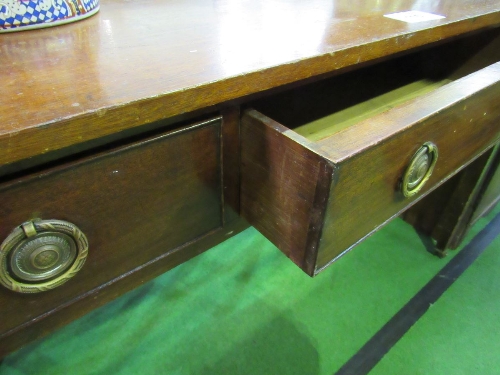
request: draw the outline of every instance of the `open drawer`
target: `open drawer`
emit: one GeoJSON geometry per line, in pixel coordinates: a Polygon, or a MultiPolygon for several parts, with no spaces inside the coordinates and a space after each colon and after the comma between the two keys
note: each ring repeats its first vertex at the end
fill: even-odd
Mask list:
{"type": "Polygon", "coordinates": [[[472,60],[465,56],[462,48],[453,47],[461,59],[442,50],[451,47],[445,46],[381,63],[270,97],[255,103],[243,114],[241,136],[241,214],[309,275],[315,275],[336,259],[461,169],[498,141],[500,133],[500,63],[493,63],[498,56],[488,54],[488,59],[476,54],[472,60]],[[476,70],[479,60],[485,67],[476,70]]]}

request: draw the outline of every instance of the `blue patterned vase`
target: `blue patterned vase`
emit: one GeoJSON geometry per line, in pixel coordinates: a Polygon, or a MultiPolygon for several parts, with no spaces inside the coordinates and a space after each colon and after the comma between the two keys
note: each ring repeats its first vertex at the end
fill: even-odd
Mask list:
{"type": "Polygon", "coordinates": [[[47,27],[71,22],[88,17],[96,13],[99,8],[99,0],[0,0],[0,32],[8,32],[47,27]]]}

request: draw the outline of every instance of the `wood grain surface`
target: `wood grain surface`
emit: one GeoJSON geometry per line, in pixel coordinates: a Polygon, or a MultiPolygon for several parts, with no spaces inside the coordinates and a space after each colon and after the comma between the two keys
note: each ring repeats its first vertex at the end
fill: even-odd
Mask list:
{"type": "Polygon", "coordinates": [[[294,133],[283,126],[254,110],[247,110],[242,119],[241,142],[241,214],[250,224],[254,226],[308,274],[312,275],[314,271],[326,204],[333,171],[330,163],[309,148],[315,145],[299,136],[294,137],[294,133]]]}
{"type": "MultiPolygon", "coordinates": [[[[272,241],[309,274],[317,273],[332,261],[406,209],[460,170],[499,140],[500,134],[498,97],[500,93],[500,63],[495,63],[472,74],[335,133],[316,142],[311,142],[293,131],[256,111],[247,111],[242,124],[242,198],[241,214],[272,241]],[[437,145],[440,155],[432,176],[419,194],[408,199],[401,194],[399,186],[402,177],[413,155],[424,143],[430,141],[437,145]],[[314,220],[317,187],[325,181],[333,181],[323,189],[322,209],[319,222],[314,220]],[[310,235],[309,228],[314,228],[320,239],[318,247],[307,248],[305,239],[310,235]],[[312,273],[302,260],[309,256],[314,258],[315,267],[312,273]],[[329,166],[331,176],[319,174],[319,165],[329,166]]],[[[364,85],[352,85],[352,91],[363,89],[364,85]]]]}
{"type": "Polygon", "coordinates": [[[462,34],[500,24],[500,7],[497,0],[423,1],[390,1],[314,0],[305,2],[298,0],[261,0],[249,2],[222,0],[151,0],[139,1],[110,0],[102,2],[100,13],[88,19],[60,27],[2,35],[0,41],[2,94],[0,98],[0,166],[136,127],[164,118],[175,116],[321,74],[333,71],[462,34]],[[443,19],[411,24],[387,18],[383,15],[408,10],[417,10],[443,15],[443,19]]]}
{"type": "Polygon", "coordinates": [[[444,164],[439,164],[430,185],[436,186],[498,138],[498,84],[491,79],[499,74],[498,65],[490,69],[481,82],[464,81],[423,101],[440,115],[427,120],[426,109],[412,104],[376,117],[375,121],[383,126],[372,134],[366,121],[315,144],[263,115],[245,116],[240,133],[240,105],[289,84],[299,84],[390,58],[398,54],[500,26],[500,6],[497,0],[381,0],[262,0],[250,1],[214,0],[105,0],[98,15],[72,24],[46,29],[7,34],[0,36],[0,77],[3,82],[0,109],[1,239],[14,227],[31,217],[56,218],[74,222],[89,236],[90,256],[80,274],[61,288],[35,297],[0,290],[2,321],[0,328],[0,357],[28,341],[41,336],[222,241],[248,225],[237,215],[241,212],[310,275],[363,236],[408,205],[394,198],[394,186],[419,140],[444,139],[444,164]],[[109,146],[110,139],[121,142],[153,129],[183,127],[177,122],[214,112],[222,113],[222,121],[180,133],[169,133],[157,140],[140,141],[136,146],[109,146]],[[386,18],[384,14],[413,10],[443,15],[442,19],[413,24],[386,18]],[[98,146],[106,145],[104,153],[75,160],[56,160],[98,146]],[[382,194],[366,194],[366,178],[382,168],[369,183],[377,185],[382,194]],[[480,90],[466,112],[454,105],[480,90]],[[450,121],[456,121],[467,131],[450,134],[450,121]],[[44,166],[44,171],[24,170],[55,159],[57,165],[44,166]],[[476,124],[467,124],[468,115],[478,119],[476,124]],[[438,119],[447,125],[439,129],[438,119]]]}
{"type": "Polygon", "coordinates": [[[432,190],[465,166],[498,141],[500,136],[500,108],[497,103],[500,92],[500,62],[439,89],[423,97],[412,100],[407,103],[317,142],[327,158],[338,166],[337,182],[330,193],[335,199],[330,199],[323,231],[322,246],[318,255],[318,268],[325,266],[334,258],[354,245],[432,190]],[[423,143],[429,141],[435,143],[439,150],[439,157],[434,172],[420,193],[408,200],[403,197],[398,188],[401,178],[413,155],[423,143]]]}
{"type": "MultiPolygon", "coordinates": [[[[0,287],[0,307],[1,311],[0,340],[16,331],[57,311],[62,310],[81,298],[145,267],[163,259],[170,253],[191,243],[223,227],[222,171],[221,162],[221,119],[216,119],[141,142],[110,152],[0,186],[1,216],[0,238],[5,238],[13,228],[32,218],[67,220],[78,226],[89,239],[89,254],[85,265],[75,277],[62,286],[47,292],[29,295],[16,293],[0,287]]],[[[131,277],[139,286],[142,279],[131,277]]],[[[166,263],[171,267],[173,262],[166,263]]]]}

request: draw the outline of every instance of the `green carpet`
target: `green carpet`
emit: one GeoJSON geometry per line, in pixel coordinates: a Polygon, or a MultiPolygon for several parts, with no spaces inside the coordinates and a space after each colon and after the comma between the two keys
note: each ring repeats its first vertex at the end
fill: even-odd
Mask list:
{"type": "Polygon", "coordinates": [[[436,374],[471,375],[471,374],[500,375],[500,237],[497,237],[485,251],[443,295],[391,350],[370,373],[370,375],[403,374],[423,375],[436,374]]]}
{"type": "MultiPolygon", "coordinates": [[[[440,259],[427,252],[418,236],[410,226],[398,218],[312,280],[304,274],[252,227],[205,253],[76,321],[44,339],[8,356],[0,366],[0,375],[35,374],[183,374],[271,374],[333,374],[454,256],[440,259]]],[[[496,345],[500,325],[497,314],[500,306],[498,264],[498,239],[443,296],[373,370],[372,374],[493,374],[500,366],[500,351],[496,345]]],[[[500,208],[473,227],[468,239],[477,233],[500,208]]]]}

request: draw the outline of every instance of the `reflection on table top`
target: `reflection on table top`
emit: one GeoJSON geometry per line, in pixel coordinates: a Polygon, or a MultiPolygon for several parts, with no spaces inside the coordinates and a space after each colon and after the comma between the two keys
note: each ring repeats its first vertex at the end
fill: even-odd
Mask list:
{"type": "Polygon", "coordinates": [[[164,118],[178,115],[303,79],[471,31],[500,24],[500,7],[497,0],[384,0],[311,0],[306,2],[299,0],[146,0],[142,1],[104,0],[97,15],[73,24],[52,28],[1,35],[0,40],[2,94],[0,98],[0,149],[0,165],[93,139],[164,118]],[[413,23],[408,23],[384,17],[387,13],[416,10],[446,16],[442,19],[413,23]]]}

